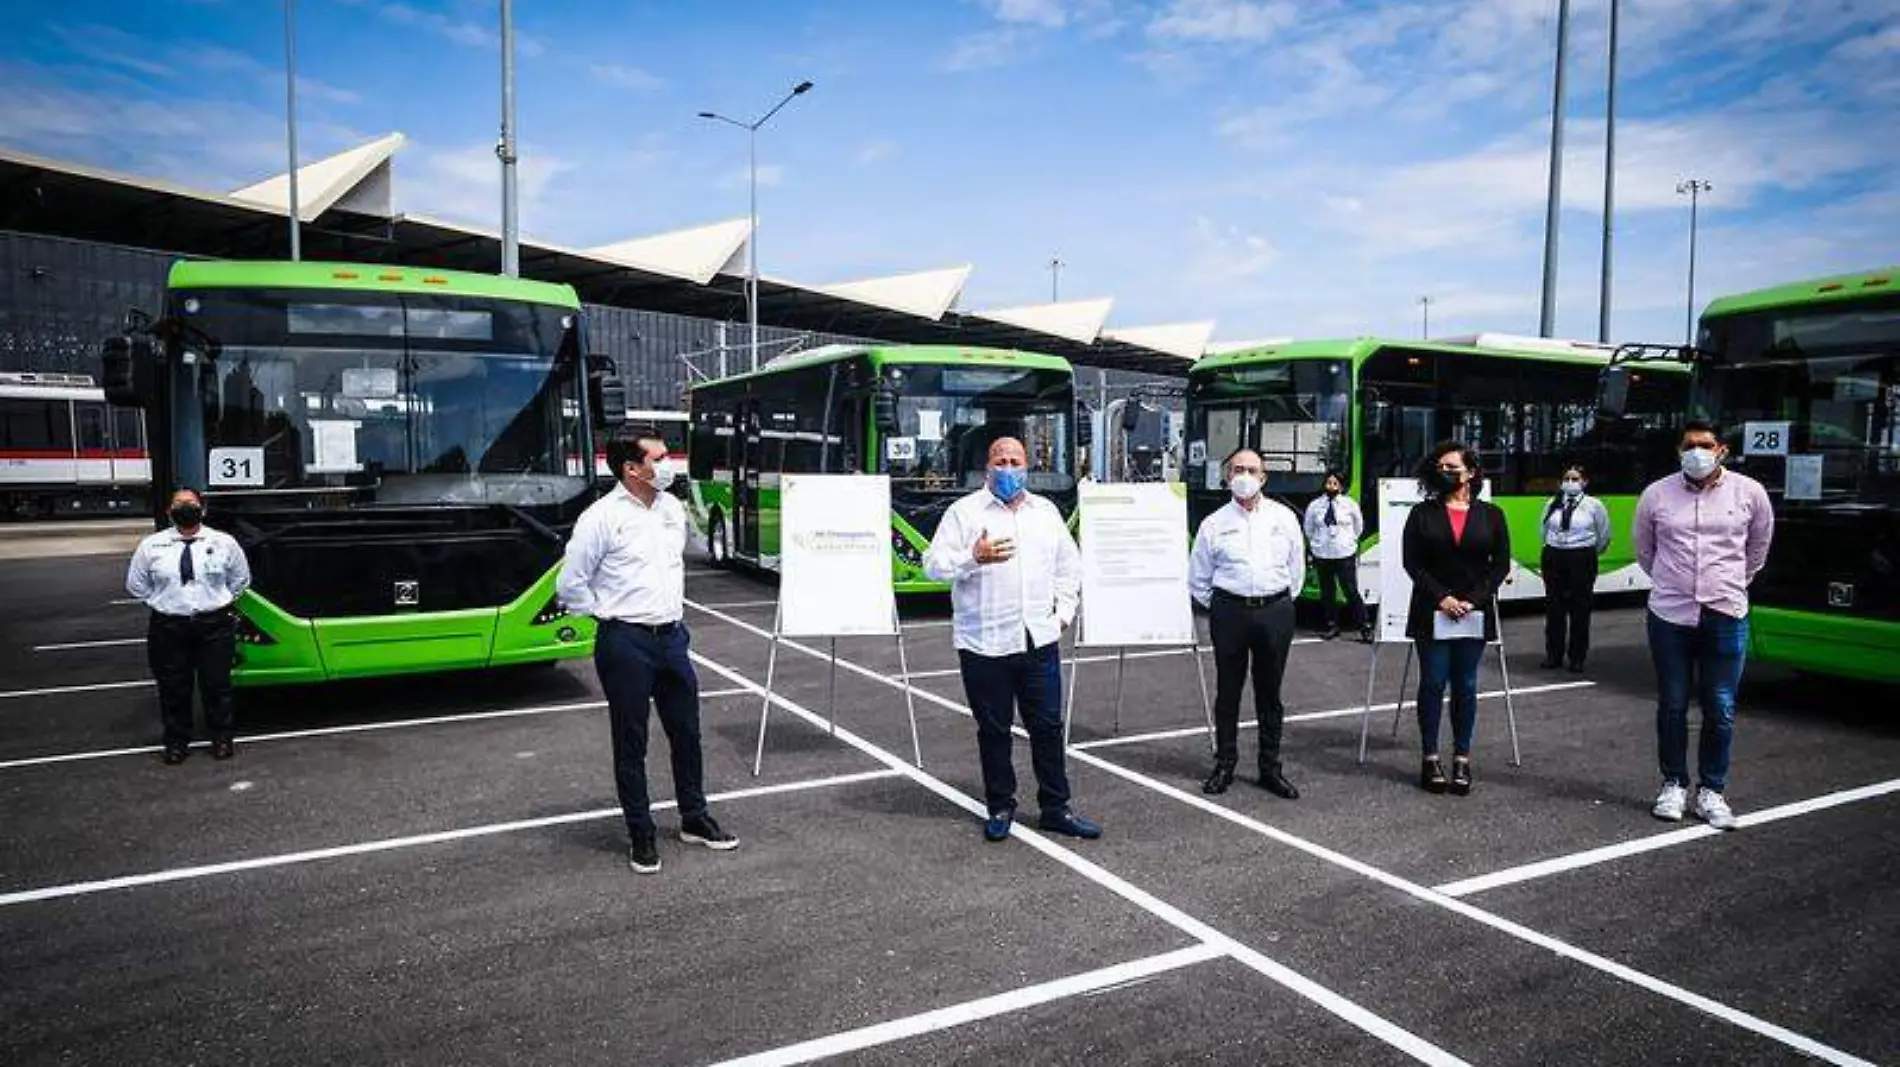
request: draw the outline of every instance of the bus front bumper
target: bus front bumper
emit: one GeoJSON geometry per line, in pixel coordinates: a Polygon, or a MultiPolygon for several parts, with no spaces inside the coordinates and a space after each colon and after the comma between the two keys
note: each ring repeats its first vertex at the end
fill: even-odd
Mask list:
{"type": "Polygon", "coordinates": [[[1851,618],[1835,614],[1756,606],[1749,614],[1751,655],[1758,660],[1823,675],[1887,683],[1900,682],[1900,623],[1851,618]]]}

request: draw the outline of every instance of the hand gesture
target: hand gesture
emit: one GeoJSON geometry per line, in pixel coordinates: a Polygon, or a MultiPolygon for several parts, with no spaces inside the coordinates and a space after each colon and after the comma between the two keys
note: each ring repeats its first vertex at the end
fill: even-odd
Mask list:
{"type": "Polygon", "coordinates": [[[1006,562],[1014,556],[1014,541],[1006,537],[993,541],[985,528],[973,549],[973,557],[980,566],[1006,562]]]}
{"type": "Polygon", "coordinates": [[[1453,596],[1448,595],[1439,602],[1438,609],[1452,619],[1460,619],[1471,609],[1470,605],[1453,596]]]}

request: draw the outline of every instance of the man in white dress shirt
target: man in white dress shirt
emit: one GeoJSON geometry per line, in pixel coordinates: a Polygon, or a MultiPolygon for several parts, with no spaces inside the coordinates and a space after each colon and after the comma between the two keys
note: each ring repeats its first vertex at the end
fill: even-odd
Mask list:
{"type": "Polygon", "coordinates": [[[684,549],[689,525],[680,501],[664,490],[674,478],[663,438],[646,431],[608,443],[608,459],[619,485],[581,514],[568,541],[556,596],[568,611],[598,619],[594,664],[609,705],[616,787],[630,837],[629,865],[636,873],[651,874],[661,870],[646,774],[649,704],[655,706],[668,739],[682,841],[720,851],[736,848],[740,842],[711,818],[704,793],[697,674],[689,656],[690,638],[684,623],[684,549]]]}
{"type": "Polygon", "coordinates": [[[193,727],[192,703],[194,676],[203,705],[213,758],[224,761],[234,755],[231,673],[235,649],[235,617],[231,606],[251,582],[248,561],[234,537],[203,525],[205,509],[202,495],[194,488],[179,488],[168,506],[172,527],[144,538],[130,560],[126,583],[127,594],[150,608],[147,639],[148,661],[158,689],[162,724],[163,763],[174,766],[187,758],[193,727]]]}
{"type": "Polygon", "coordinates": [[[1059,636],[1076,615],[1081,585],[1080,554],[1057,506],[1027,489],[1027,453],[1021,440],[1001,436],[990,445],[985,487],[958,500],[945,512],[923,562],[929,577],[952,584],[955,639],[965,691],[976,720],[987,807],[986,839],[999,842],[1009,835],[1017,800],[1011,727],[1018,709],[1029,735],[1040,808],[1039,828],[1081,838],[1099,838],[1101,827],[1071,811],[1063,745],[1059,636]]]}
{"type": "Polygon", "coordinates": [[[1305,547],[1299,518],[1289,507],[1264,497],[1265,471],[1261,455],[1244,447],[1228,457],[1225,467],[1232,500],[1201,522],[1190,558],[1190,595],[1209,612],[1209,627],[1217,665],[1215,768],[1202,785],[1206,794],[1224,793],[1232,783],[1238,759],[1239,702],[1251,662],[1258,733],[1259,785],[1290,801],[1300,794],[1282,773],[1280,749],[1284,711],[1280,691],[1294,631],[1293,601],[1304,584],[1305,547]]]}

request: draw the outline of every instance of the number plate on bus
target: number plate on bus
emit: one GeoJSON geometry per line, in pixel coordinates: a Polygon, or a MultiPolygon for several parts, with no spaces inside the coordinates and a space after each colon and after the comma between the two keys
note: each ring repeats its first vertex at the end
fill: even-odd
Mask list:
{"type": "Polygon", "coordinates": [[[264,450],[260,447],[221,447],[208,450],[208,484],[212,487],[262,487],[264,483],[264,450]]]}
{"type": "Polygon", "coordinates": [[[1744,423],[1743,434],[1743,451],[1746,456],[1775,455],[1785,456],[1789,454],[1791,422],[1787,421],[1749,421],[1744,423]]]}

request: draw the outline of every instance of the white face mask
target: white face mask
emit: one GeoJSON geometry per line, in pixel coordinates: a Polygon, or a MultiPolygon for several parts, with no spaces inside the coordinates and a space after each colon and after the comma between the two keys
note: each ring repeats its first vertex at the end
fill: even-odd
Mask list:
{"type": "Polygon", "coordinates": [[[1581,495],[1583,491],[1583,482],[1575,480],[1566,480],[1562,482],[1562,492],[1567,496],[1575,497],[1581,495]]]}
{"type": "Polygon", "coordinates": [[[649,484],[660,490],[667,490],[676,478],[677,472],[671,459],[666,456],[653,460],[653,476],[649,484]]]}
{"type": "Polygon", "coordinates": [[[1719,466],[1719,460],[1714,450],[1706,448],[1696,447],[1684,451],[1681,455],[1681,467],[1684,474],[1692,480],[1701,481],[1713,474],[1719,466]]]}
{"type": "Polygon", "coordinates": [[[1233,476],[1230,480],[1230,489],[1235,498],[1241,500],[1250,500],[1256,497],[1262,489],[1261,479],[1255,475],[1243,473],[1233,476]]]}

